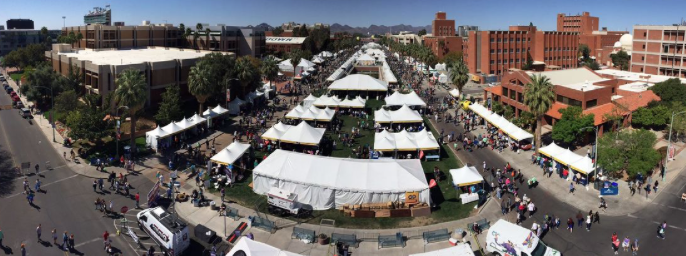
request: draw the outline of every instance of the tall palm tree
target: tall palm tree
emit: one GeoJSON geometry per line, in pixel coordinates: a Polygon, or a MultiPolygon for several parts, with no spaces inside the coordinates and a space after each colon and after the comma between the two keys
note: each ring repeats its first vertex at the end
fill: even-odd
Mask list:
{"type": "Polygon", "coordinates": [[[451,81],[457,88],[461,94],[464,86],[468,81],[469,77],[469,71],[462,58],[450,63],[448,63],[449,67],[449,77],[451,81]]]}
{"type": "Polygon", "coordinates": [[[209,51],[210,47],[210,36],[211,30],[208,28],[206,28],[205,31],[206,36],[206,40],[205,45],[206,43],[206,47],[209,51]]]}
{"type": "Polygon", "coordinates": [[[209,96],[211,96],[215,89],[212,82],[210,80],[212,79],[211,68],[204,60],[200,60],[196,65],[192,67],[189,73],[188,84],[190,93],[195,96],[199,103],[199,110],[198,114],[202,114],[203,110],[203,105],[209,96]]]}
{"type": "Polygon", "coordinates": [[[276,60],[273,56],[269,56],[264,60],[263,61],[260,68],[261,69],[261,73],[269,80],[271,86],[272,81],[276,79],[278,75],[279,70],[278,66],[278,62],[276,60]]]}
{"type": "Polygon", "coordinates": [[[182,43],[187,46],[188,42],[188,37],[192,35],[193,33],[190,27],[189,27],[185,29],[183,36],[182,43]]]}
{"type": "Polygon", "coordinates": [[[81,42],[84,37],[82,33],[80,31],[77,35],[76,33],[76,39],[78,43],[78,47],[81,48],[81,42]]]}
{"type": "Polygon", "coordinates": [[[531,81],[525,85],[524,92],[524,103],[529,109],[536,119],[535,140],[535,148],[539,150],[541,142],[541,127],[542,120],[546,112],[551,109],[555,99],[554,86],[546,76],[538,75],[535,74],[530,77],[531,81]]]}
{"type": "Polygon", "coordinates": [[[121,73],[116,80],[117,88],[114,92],[114,99],[118,107],[122,107],[124,106],[128,107],[128,111],[131,119],[130,132],[131,135],[130,140],[130,146],[132,150],[135,149],[135,138],[136,116],[136,112],[142,109],[148,97],[146,78],[144,77],[143,73],[138,70],[132,69],[128,69],[121,73]]]}
{"type": "Polygon", "coordinates": [[[241,90],[240,94],[244,93],[246,88],[252,83],[258,70],[256,70],[248,56],[245,56],[238,58],[235,64],[235,76],[241,84],[241,90]]]}
{"type": "Polygon", "coordinates": [[[196,30],[193,35],[194,37],[194,43],[197,49],[199,49],[199,46],[197,44],[197,39],[199,35],[199,31],[203,30],[203,25],[201,23],[197,23],[196,26],[196,30]]]}

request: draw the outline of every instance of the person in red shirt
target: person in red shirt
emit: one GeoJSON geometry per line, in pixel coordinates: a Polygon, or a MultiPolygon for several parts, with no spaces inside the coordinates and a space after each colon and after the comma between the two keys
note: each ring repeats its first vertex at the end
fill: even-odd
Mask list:
{"type": "Polygon", "coordinates": [[[138,209],[139,207],[140,209],[139,205],[140,195],[139,197],[139,193],[138,191],[135,195],[136,208],[138,209]]]}
{"type": "Polygon", "coordinates": [[[103,235],[103,237],[104,241],[108,241],[109,234],[106,230],[103,235]]]}

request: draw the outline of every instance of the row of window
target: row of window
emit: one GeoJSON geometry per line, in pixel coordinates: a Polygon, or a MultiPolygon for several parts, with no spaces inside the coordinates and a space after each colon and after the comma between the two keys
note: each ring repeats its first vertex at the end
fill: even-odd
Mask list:
{"type": "Polygon", "coordinates": [[[577,59],[570,56],[558,56],[554,57],[544,57],[544,61],[549,61],[564,60],[568,60],[577,59]]]}
{"type": "MultiPolygon", "coordinates": [[[[509,38],[509,42],[530,42],[531,40],[531,38],[525,38],[527,39],[519,38],[509,38]]],[[[498,38],[497,37],[497,42],[499,43],[504,42],[508,42],[508,39],[498,38]]],[[[490,42],[492,43],[496,42],[496,39],[494,38],[490,38],[490,42]]]]}
{"type": "MultiPolygon", "coordinates": [[[[513,53],[526,53],[526,51],[530,51],[530,47],[527,47],[526,50],[524,48],[508,49],[497,49],[497,53],[499,54],[504,53],[504,54],[513,53]]],[[[490,49],[490,54],[495,54],[496,52],[496,50],[494,49],[490,49]]]]}
{"type": "Polygon", "coordinates": [[[552,51],[575,51],[577,50],[570,48],[572,47],[545,47],[544,50],[545,52],[552,51]]]}
{"type": "MultiPolygon", "coordinates": [[[[507,59],[501,60],[503,59],[498,59],[497,62],[497,64],[506,64],[510,63],[511,64],[519,63],[523,63],[526,61],[523,59],[509,59],[509,62],[507,59]]],[[[492,65],[496,64],[496,61],[494,60],[490,60],[490,64],[492,65]]]]}

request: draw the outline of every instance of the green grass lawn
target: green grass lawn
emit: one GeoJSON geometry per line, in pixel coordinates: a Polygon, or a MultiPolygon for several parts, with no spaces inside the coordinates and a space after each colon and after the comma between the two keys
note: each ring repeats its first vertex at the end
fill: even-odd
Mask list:
{"type": "Polygon", "coordinates": [[[23,71],[18,71],[20,72],[17,72],[10,74],[10,76],[15,82],[19,83],[20,80],[24,73],[23,71]]]}
{"type": "Polygon", "coordinates": [[[367,100],[365,105],[367,108],[371,108],[373,110],[378,110],[381,106],[385,105],[385,101],[381,100],[374,99],[371,99],[367,100]]]}
{"type": "MultiPolygon", "coordinates": [[[[337,135],[332,132],[327,130],[326,134],[332,138],[337,140],[337,145],[336,149],[332,153],[332,157],[337,157],[344,158],[353,157],[352,148],[356,148],[360,146],[368,145],[373,146],[374,140],[374,130],[360,130],[360,137],[358,137],[352,147],[344,147],[340,142],[337,135]]],[[[341,131],[344,133],[350,133],[353,126],[357,126],[357,122],[362,119],[360,119],[349,116],[340,115],[336,118],[343,121],[343,125],[341,131]]],[[[369,122],[373,122],[373,120],[368,120],[369,122]]]]}

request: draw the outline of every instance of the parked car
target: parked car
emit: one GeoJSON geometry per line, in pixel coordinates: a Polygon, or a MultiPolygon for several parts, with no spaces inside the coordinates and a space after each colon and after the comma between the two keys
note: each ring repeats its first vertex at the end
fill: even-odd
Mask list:
{"type": "Polygon", "coordinates": [[[32,118],[31,114],[30,109],[26,108],[20,108],[20,111],[19,112],[22,117],[25,118],[29,119],[32,118]]]}
{"type": "Polygon", "coordinates": [[[18,96],[14,95],[13,97],[12,95],[12,100],[15,102],[20,101],[20,98],[18,96]]]}
{"type": "Polygon", "coordinates": [[[11,91],[10,94],[11,97],[18,96],[16,92],[15,91],[11,91]]]}
{"type": "Polygon", "coordinates": [[[17,101],[15,105],[15,108],[20,109],[24,108],[25,107],[21,101],[17,101]]]}
{"type": "Polygon", "coordinates": [[[13,91],[13,88],[11,87],[7,87],[6,91],[8,94],[13,91]]]}

